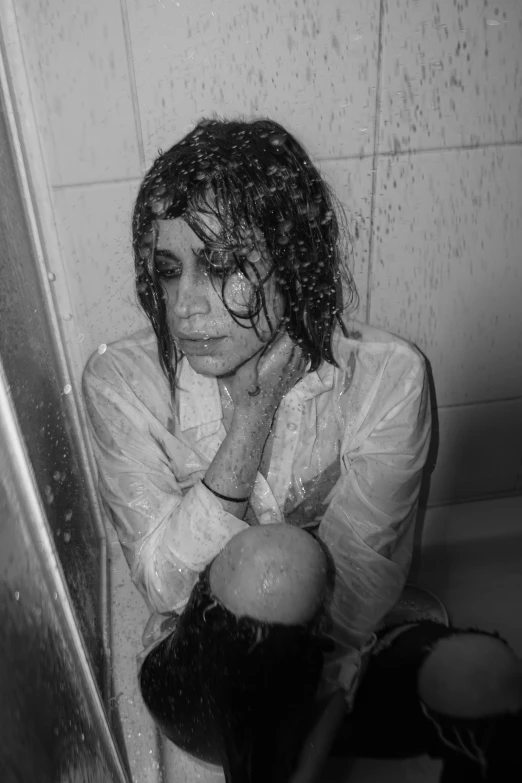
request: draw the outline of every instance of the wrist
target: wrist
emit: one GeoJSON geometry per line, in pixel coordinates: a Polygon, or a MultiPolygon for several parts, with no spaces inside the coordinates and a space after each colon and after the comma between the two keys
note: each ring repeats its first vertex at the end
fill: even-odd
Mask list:
{"type": "Polygon", "coordinates": [[[252,408],[238,406],[235,408],[232,420],[231,427],[240,431],[245,435],[251,434],[257,436],[264,431],[268,435],[273,422],[277,407],[276,405],[266,405],[262,407],[252,408]]]}

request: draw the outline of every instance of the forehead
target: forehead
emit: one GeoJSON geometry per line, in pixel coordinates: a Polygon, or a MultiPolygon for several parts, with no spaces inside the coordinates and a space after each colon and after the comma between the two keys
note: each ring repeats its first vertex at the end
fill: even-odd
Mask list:
{"type": "MultiPolygon", "coordinates": [[[[203,229],[207,241],[215,239],[218,243],[224,240],[243,242],[246,247],[252,248],[256,247],[263,256],[267,256],[266,241],[261,231],[254,226],[250,229],[244,225],[240,225],[234,237],[223,233],[223,227],[220,221],[214,214],[200,211],[195,214],[196,221],[203,229]]],[[[183,215],[182,217],[165,220],[156,219],[156,224],[158,228],[158,247],[169,248],[176,246],[193,248],[203,246],[204,242],[198,237],[183,215]]]]}
{"type": "MultiPolygon", "coordinates": [[[[183,217],[179,217],[173,219],[156,221],[158,229],[158,248],[170,248],[174,247],[183,248],[193,248],[202,246],[203,242],[201,240],[187,223],[183,217]]],[[[199,222],[204,226],[210,236],[219,233],[219,223],[214,216],[201,213],[198,213],[197,217],[199,222]]]]}

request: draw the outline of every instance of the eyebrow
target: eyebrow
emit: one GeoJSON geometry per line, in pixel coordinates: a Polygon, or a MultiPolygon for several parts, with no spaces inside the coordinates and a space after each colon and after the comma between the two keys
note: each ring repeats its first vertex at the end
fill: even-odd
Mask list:
{"type": "Polygon", "coordinates": [[[163,256],[177,262],[181,263],[180,259],[174,252],[169,249],[165,248],[158,248],[158,246],[155,250],[155,254],[163,256]]]}

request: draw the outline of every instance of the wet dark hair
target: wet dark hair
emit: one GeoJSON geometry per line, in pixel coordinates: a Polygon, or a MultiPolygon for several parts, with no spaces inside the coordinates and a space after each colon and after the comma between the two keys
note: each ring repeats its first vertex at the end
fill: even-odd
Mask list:
{"type": "Polygon", "coordinates": [[[337,321],[344,330],[341,314],[356,298],[355,286],[345,261],[349,237],[342,208],[301,145],[280,125],[270,120],[240,121],[201,120],[192,131],[165,153],[161,152],[141,184],[135,204],[132,224],[138,298],[156,333],[160,361],[174,395],[178,353],[167,323],[166,294],[155,266],[156,220],[183,217],[205,246],[205,254],[211,268],[217,271],[214,282],[231,317],[243,327],[256,329],[261,313],[268,320],[273,340],[283,329],[301,347],[313,372],[323,360],[336,366],[331,344],[333,329],[337,321]],[[226,280],[239,269],[254,286],[247,314],[234,311],[226,300],[226,280]],[[271,277],[285,302],[281,324],[272,324],[268,317],[264,287],[271,277]],[[200,218],[202,212],[211,213],[217,218],[221,230],[215,235],[200,218]],[[254,263],[247,257],[254,247],[261,253],[263,263],[254,263]]]}

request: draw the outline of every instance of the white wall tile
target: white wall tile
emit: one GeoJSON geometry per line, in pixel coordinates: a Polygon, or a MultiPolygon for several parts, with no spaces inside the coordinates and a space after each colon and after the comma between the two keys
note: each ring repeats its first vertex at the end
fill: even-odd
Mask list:
{"type": "Polygon", "coordinates": [[[387,0],[383,23],[382,104],[379,147],[381,151],[419,149],[522,139],[522,3],[511,0],[493,0],[457,2],[453,0],[387,0]]]}
{"type": "Polygon", "coordinates": [[[369,320],[414,341],[426,354],[432,365],[439,405],[452,404],[518,396],[522,394],[522,179],[522,147],[510,147],[380,158],[376,199],[374,256],[369,320]]]}
{"type": "Polygon", "coordinates": [[[100,343],[108,343],[144,327],[147,323],[138,304],[134,287],[134,265],[131,243],[131,215],[138,182],[109,185],[98,185],[79,188],[65,188],[54,191],[55,210],[60,240],[68,271],[68,281],[78,335],[85,361],[100,343]]]}
{"type": "Polygon", "coordinates": [[[140,0],[128,0],[130,28],[146,154],[149,162],[156,156],[159,148],[166,149],[182,136],[201,116],[264,115],[281,122],[301,139],[315,157],[338,157],[372,152],[376,78],[379,4],[377,0],[300,0],[267,0],[261,3],[241,0],[184,0],[162,3],[145,3],[140,0]]]}
{"type": "Polygon", "coordinates": [[[431,478],[429,501],[430,505],[476,498],[493,493],[506,493],[514,491],[522,459],[522,398],[518,400],[442,408],[438,412],[438,450],[436,466],[431,478]]]}
{"type": "Polygon", "coordinates": [[[363,158],[361,159],[347,159],[340,161],[324,161],[319,164],[320,169],[344,208],[349,236],[349,254],[348,263],[354,279],[359,297],[359,304],[357,310],[352,312],[358,320],[366,321],[366,301],[368,277],[368,264],[370,244],[370,224],[373,158],[363,158]]]}
{"type": "Polygon", "coordinates": [[[413,578],[416,583],[433,591],[444,603],[455,626],[472,627],[499,632],[518,654],[522,655],[522,627],[520,621],[520,607],[522,603],[522,537],[521,533],[522,501],[520,497],[428,509],[424,525],[423,545],[413,578]]]}
{"type": "Polygon", "coordinates": [[[127,63],[120,4],[119,0],[106,0],[87,3],[76,0],[17,0],[15,5],[27,70],[50,178],[52,185],[101,181],[139,175],[140,169],[135,125],[127,63]]]}
{"type": "Polygon", "coordinates": [[[422,547],[426,549],[434,546],[448,547],[480,540],[486,542],[495,539],[509,540],[518,537],[522,546],[522,495],[449,505],[435,506],[427,509],[423,520],[422,531],[422,547]]]}

